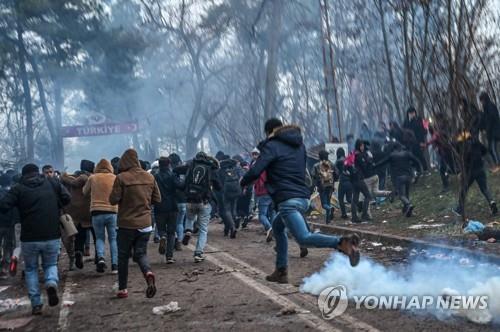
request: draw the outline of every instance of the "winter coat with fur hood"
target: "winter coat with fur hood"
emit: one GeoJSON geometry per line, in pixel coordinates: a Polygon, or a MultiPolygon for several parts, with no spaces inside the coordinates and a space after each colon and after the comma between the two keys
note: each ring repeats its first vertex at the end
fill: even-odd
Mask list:
{"type": "Polygon", "coordinates": [[[306,150],[300,128],[301,127],[290,125],[277,128],[267,139],[260,143],[258,148],[261,153],[259,157],[253,166],[244,176],[241,182],[241,186],[246,186],[256,181],[263,172],[267,170],[267,176],[266,187],[275,204],[294,198],[309,198],[311,193],[306,183],[306,150]]]}

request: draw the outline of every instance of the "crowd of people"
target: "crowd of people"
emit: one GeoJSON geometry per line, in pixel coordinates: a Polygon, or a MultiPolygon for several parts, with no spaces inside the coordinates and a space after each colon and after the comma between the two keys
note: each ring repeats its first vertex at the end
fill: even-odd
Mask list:
{"type": "Polygon", "coordinates": [[[62,243],[69,258],[69,270],[83,269],[89,236],[93,238],[95,270],[102,274],[108,269],[118,276],[118,298],[127,298],[129,259],[137,263],[145,280],[146,296],[151,299],[156,293],[156,279],[148,260],[148,244],[152,236],[167,265],[176,263],[174,254],[196,238],[193,253],[194,263],[204,262],[210,220],[219,220],[223,225],[223,234],[230,241],[236,239],[238,230],[247,226],[256,210],[268,243],[275,240],[276,259],[274,272],[266,277],[269,282],[288,283],[288,235],[292,236],[301,248],[301,257],[307,256],[307,248],[333,248],[346,255],[353,267],[359,263],[359,237],[355,234],[337,236],[312,232],[307,222],[307,216],[311,209],[311,193],[318,190],[327,225],[335,220],[335,211],[331,198],[336,191],[342,219],[348,219],[349,205],[352,223],[373,220],[370,210],[372,203],[399,198],[402,204],[402,214],[410,218],[415,210],[410,198],[410,186],[429,169],[428,146],[435,146],[444,192],[449,189],[449,175],[457,173],[457,152],[463,153],[463,170],[467,185],[462,190],[455,212],[461,215],[468,188],[473,182],[477,182],[493,213],[498,213],[496,204],[487,186],[487,177],[483,157],[489,149],[494,165],[492,172],[500,171],[496,149],[500,133],[499,112],[486,94],[480,96],[484,110],[482,119],[459,133],[447,131],[446,118],[439,118],[431,125],[418,116],[415,108],[409,108],[402,128],[394,121],[372,135],[366,126],[361,138],[354,141],[348,136],[348,152],[339,147],[334,158],[325,150],[319,152],[317,163],[309,170],[307,166],[308,158],[301,127],[285,124],[277,118],[268,119],[264,128],[266,138],[252,150],[248,162],[239,155],[232,157],[221,151],[213,157],[201,151],[191,160],[183,162],[177,153],[162,157],[151,164],[140,160],[135,149],[127,149],[121,157],[101,160],[96,164],[88,160],[81,160],[80,170],[72,174],[59,173],[50,165],[43,166],[41,173],[36,164],[26,164],[19,177],[12,171],[1,175],[0,206],[0,241],[2,245],[2,271],[15,275],[21,258],[24,262],[25,279],[34,315],[41,314],[43,304],[39,288],[38,273],[41,258],[48,303],[52,307],[58,304],[58,262],[62,243]],[[479,140],[479,131],[485,131],[488,149],[479,140]],[[386,190],[388,174],[392,183],[392,190],[386,190]],[[70,218],[75,232],[63,220],[70,218]],[[108,243],[110,260],[106,259],[106,238],[108,243]]]}

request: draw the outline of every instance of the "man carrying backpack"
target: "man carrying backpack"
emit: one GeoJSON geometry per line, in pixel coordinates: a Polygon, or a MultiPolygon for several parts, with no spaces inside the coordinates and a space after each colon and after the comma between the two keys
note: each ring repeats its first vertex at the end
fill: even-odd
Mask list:
{"type": "Polygon", "coordinates": [[[326,212],[325,218],[326,220],[326,224],[328,224],[333,220],[334,214],[334,209],[331,204],[331,197],[334,190],[334,186],[336,178],[338,178],[333,164],[329,159],[329,154],[326,150],[319,151],[319,162],[314,165],[311,175],[320,195],[321,203],[322,207],[326,212]]]}
{"type": "Polygon", "coordinates": [[[237,230],[239,227],[239,220],[237,217],[237,206],[238,200],[242,193],[241,188],[239,184],[241,176],[240,171],[237,167],[237,161],[228,157],[230,156],[225,156],[223,160],[220,161],[219,179],[222,186],[222,212],[223,210],[222,218],[224,222],[224,236],[230,236],[230,238],[235,238],[237,230]]]}
{"type": "Polygon", "coordinates": [[[184,171],[186,175],[185,185],[185,189],[187,201],[187,206],[186,229],[182,243],[188,245],[194,227],[194,223],[198,220],[199,232],[194,257],[194,262],[200,262],[204,261],[203,251],[207,241],[208,227],[212,208],[209,201],[212,195],[212,188],[217,191],[222,189],[215,172],[220,168],[217,160],[209,156],[203,152],[199,152],[191,162],[181,168],[176,169],[181,175],[184,171]]]}
{"type": "Polygon", "coordinates": [[[249,185],[258,179],[263,172],[267,172],[266,188],[278,210],[279,216],[274,219],[273,226],[273,231],[276,242],[276,270],[265,279],[271,282],[288,283],[288,241],[286,232],[287,228],[301,247],[332,248],[338,250],[348,256],[353,267],[359,263],[359,252],[358,247],[360,240],[358,236],[354,234],[344,237],[340,237],[310,232],[303,215],[308,210],[309,204],[310,191],[306,184],[306,149],[300,127],[291,125],[284,126],[281,120],[274,118],[267,121],[264,128],[267,139],[260,143],[258,148],[261,153],[255,164],[243,177],[240,184],[243,187],[249,185]]]}

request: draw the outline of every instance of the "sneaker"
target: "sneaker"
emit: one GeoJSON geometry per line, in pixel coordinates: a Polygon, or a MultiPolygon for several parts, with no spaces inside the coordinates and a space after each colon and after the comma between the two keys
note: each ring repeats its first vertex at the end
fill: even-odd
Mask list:
{"type": "Polygon", "coordinates": [[[497,205],[495,201],[493,201],[490,203],[490,207],[492,215],[495,216],[498,214],[498,210],[497,205]]]}
{"type": "Polygon", "coordinates": [[[178,251],[182,251],[182,248],[181,243],[177,238],[175,241],[175,250],[178,251]]]}
{"type": "Polygon", "coordinates": [[[230,237],[231,239],[235,239],[236,237],[237,231],[236,229],[232,229],[230,232],[230,237]]]}
{"type": "Polygon", "coordinates": [[[266,235],[266,242],[268,243],[272,241],[273,239],[273,233],[272,228],[271,228],[267,230],[266,235]]]}
{"type": "Polygon", "coordinates": [[[265,279],[270,282],[274,282],[284,284],[288,283],[288,275],[287,268],[285,267],[283,268],[276,268],[274,272],[270,275],[266,276],[266,278],[265,279]]]}
{"type": "Polygon", "coordinates": [[[96,271],[99,273],[104,273],[106,268],[106,266],[104,258],[100,257],[102,258],[99,258],[96,267],[96,271]]]}
{"type": "Polygon", "coordinates": [[[42,315],[42,311],[43,305],[41,304],[39,305],[37,305],[32,308],[32,315],[42,315]]]}
{"type": "Polygon", "coordinates": [[[198,253],[194,255],[194,262],[197,263],[202,262],[206,259],[205,258],[201,253],[198,253]]]}
{"type": "Polygon", "coordinates": [[[75,264],[78,269],[83,269],[84,265],[83,260],[83,253],[79,251],[75,253],[75,264]]]}
{"type": "Polygon", "coordinates": [[[340,217],[345,220],[349,218],[347,214],[344,214],[340,217]]]}
{"type": "Polygon", "coordinates": [[[306,248],[301,247],[300,250],[300,257],[303,258],[307,256],[308,254],[308,249],[306,248]]]}
{"type": "Polygon", "coordinates": [[[174,258],[172,257],[167,257],[166,260],[166,264],[172,264],[176,262],[174,258]]]}
{"type": "Polygon", "coordinates": [[[412,215],[414,208],[414,206],[410,204],[407,209],[405,215],[408,218],[410,218],[412,215]]]}
{"type": "Polygon", "coordinates": [[[46,288],[46,289],[49,305],[50,306],[52,307],[58,305],[59,301],[59,299],[57,293],[57,288],[54,286],[50,286],[46,288]]]}
{"type": "Polygon", "coordinates": [[[339,245],[337,249],[344,254],[349,257],[350,265],[354,267],[358,265],[360,259],[360,255],[358,247],[360,242],[360,237],[356,234],[351,234],[340,239],[339,245]]]}
{"type": "Polygon", "coordinates": [[[243,229],[247,228],[248,222],[249,222],[249,218],[247,217],[245,217],[242,223],[241,228],[243,229]]]}
{"type": "Polygon", "coordinates": [[[162,236],[160,239],[158,251],[161,256],[165,255],[166,251],[166,238],[162,236]]]}
{"type": "Polygon", "coordinates": [[[354,224],[358,224],[362,223],[362,220],[357,217],[355,218],[353,218],[351,222],[354,224]]]}
{"type": "Polygon", "coordinates": [[[124,290],[119,290],[117,294],[117,297],[120,298],[128,298],[128,290],[126,289],[122,289],[124,290]]]}
{"type": "Polygon", "coordinates": [[[111,273],[114,274],[118,274],[118,265],[116,264],[112,264],[111,269],[111,273]]]}
{"type": "Polygon", "coordinates": [[[184,235],[184,237],[182,241],[183,246],[184,245],[188,245],[189,243],[189,241],[191,237],[191,231],[186,231],[184,235]]]}
{"type": "Polygon", "coordinates": [[[155,277],[153,273],[153,272],[150,271],[145,274],[146,284],[147,282],[146,297],[148,298],[152,298],[156,294],[155,277]]]}
{"type": "Polygon", "coordinates": [[[18,260],[16,256],[12,256],[11,259],[11,261],[9,265],[9,273],[12,277],[16,275],[17,274],[17,270],[18,260]]]}

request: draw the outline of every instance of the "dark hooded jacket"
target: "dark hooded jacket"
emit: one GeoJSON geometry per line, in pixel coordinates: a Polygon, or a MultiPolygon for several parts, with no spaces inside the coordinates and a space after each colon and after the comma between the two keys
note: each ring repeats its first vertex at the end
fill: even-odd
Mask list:
{"type": "Polygon", "coordinates": [[[71,195],[59,181],[50,178],[50,180],[39,174],[28,176],[23,176],[18,184],[14,185],[0,202],[0,212],[7,212],[16,207],[18,208],[21,224],[21,241],[25,242],[46,241],[60,238],[60,224],[59,220],[60,212],[60,205],[67,205],[71,199],[71,195]]]}
{"type": "MultiPolygon", "coordinates": [[[[238,167],[238,163],[237,160],[228,158],[220,161],[220,168],[218,171],[218,178],[222,188],[225,188],[227,170],[232,169],[234,169],[236,174],[241,178],[243,175],[243,171],[241,167],[238,167]]],[[[226,195],[225,191],[223,194],[226,195]]]]}
{"type": "Polygon", "coordinates": [[[500,117],[499,112],[497,108],[493,102],[487,101],[484,106],[484,113],[482,119],[482,127],[486,132],[487,138],[491,140],[492,139],[500,140],[500,117]]]}
{"type": "Polygon", "coordinates": [[[176,212],[178,210],[177,207],[176,194],[177,190],[181,190],[183,186],[178,176],[168,167],[160,167],[159,172],[154,176],[160,191],[161,195],[161,202],[155,204],[154,209],[155,214],[159,214],[176,212]]]}
{"type": "MultiPolygon", "coordinates": [[[[214,199],[213,191],[220,191],[222,188],[217,172],[220,166],[219,162],[216,159],[199,152],[196,157],[192,160],[181,166],[176,167],[173,171],[180,175],[185,175],[187,179],[189,170],[192,169],[194,163],[201,163],[205,164],[210,167],[211,173],[209,176],[210,182],[210,188],[207,189],[206,197],[202,197],[201,200],[187,197],[187,202],[195,204],[200,203],[207,202],[214,199]]],[[[188,189],[186,183],[184,186],[187,191],[188,189]]]]}
{"type": "Polygon", "coordinates": [[[119,166],[120,172],[117,176],[114,182],[112,191],[109,199],[110,203],[114,205],[118,204],[118,224],[119,228],[132,229],[141,229],[152,226],[152,217],[151,219],[152,204],[156,204],[161,202],[161,197],[159,189],[153,176],[141,168],[137,153],[134,149],[127,149],[124,153],[120,160],[119,166]]]}
{"type": "Polygon", "coordinates": [[[275,204],[294,198],[309,198],[311,193],[306,184],[306,149],[303,140],[300,127],[296,126],[284,126],[278,128],[271,134],[269,138],[260,143],[258,147],[261,153],[259,157],[253,166],[243,177],[241,183],[242,186],[248,186],[259,178],[260,174],[267,170],[267,178],[266,187],[275,204]]]}
{"type": "MultiPolygon", "coordinates": [[[[67,173],[62,174],[61,179],[62,184],[68,189],[72,197],[71,202],[65,210],[72,218],[75,224],[81,224],[82,227],[87,228],[92,227],[90,207],[92,197],[83,195],[83,188],[88,180],[90,173],[87,171],[79,171],[72,175],[66,174],[67,173]]],[[[91,167],[90,163],[87,167],[91,167]]]]}
{"type": "Polygon", "coordinates": [[[375,167],[379,167],[388,163],[389,163],[390,167],[390,171],[391,177],[395,178],[401,176],[405,176],[412,177],[412,165],[418,167],[419,171],[421,171],[422,167],[418,159],[410,152],[406,150],[400,149],[392,152],[386,157],[378,162],[375,167]]]}

